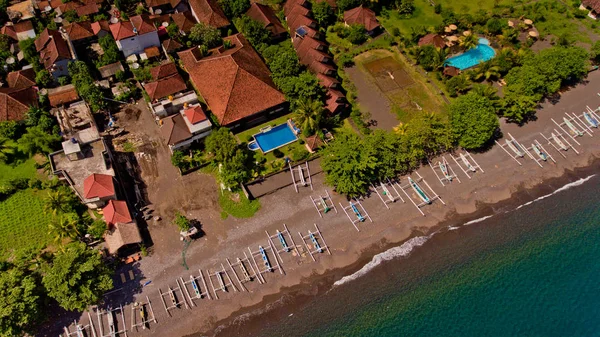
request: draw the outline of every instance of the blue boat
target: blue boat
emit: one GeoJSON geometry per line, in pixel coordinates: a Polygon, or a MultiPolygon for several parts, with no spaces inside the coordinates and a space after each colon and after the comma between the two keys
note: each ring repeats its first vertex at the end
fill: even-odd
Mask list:
{"type": "Polygon", "coordinates": [[[353,211],[357,217],[359,221],[363,222],[365,219],[360,212],[356,206],[352,203],[350,203],[351,206],[353,211]]]}
{"type": "Polygon", "coordinates": [[[416,182],[411,178],[409,176],[409,182],[411,185],[413,189],[425,203],[430,204],[431,202],[431,200],[429,198],[416,182]]]}
{"type": "Polygon", "coordinates": [[[322,252],[322,249],[320,245],[316,239],[316,238],[313,233],[309,231],[310,238],[314,245],[317,251],[320,253],[322,252]]]}
{"type": "Polygon", "coordinates": [[[268,271],[272,271],[272,267],[271,266],[267,255],[266,252],[262,246],[259,246],[259,250],[263,260],[264,264],[268,271]]]}
{"type": "Polygon", "coordinates": [[[277,229],[277,234],[282,245],[285,251],[288,252],[289,250],[289,248],[285,239],[282,233],[278,230],[277,229]]]}

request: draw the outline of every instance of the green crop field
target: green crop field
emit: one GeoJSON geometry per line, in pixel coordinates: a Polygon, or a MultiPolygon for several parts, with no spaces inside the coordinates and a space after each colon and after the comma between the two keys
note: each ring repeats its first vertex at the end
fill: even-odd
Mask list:
{"type": "Polygon", "coordinates": [[[14,179],[21,178],[32,178],[36,176],[36,170],[34,165],[35,161],[33,158],[31,158],[16,164],[0,164],[0,185],[4,182],[14,179]]]}
{"type": "Polygon", "coordinates": [[[0,258],[6,257],[15,248],[24,248],[38,245],[40,244],[45,245],[49,243],[51,239],[48,234],[48,225],[52,218],[52,215],[44,211],[44,197],[47,192],[42,190],[38,191],[31,189],[19,191],[0,203],[0,258]]]}

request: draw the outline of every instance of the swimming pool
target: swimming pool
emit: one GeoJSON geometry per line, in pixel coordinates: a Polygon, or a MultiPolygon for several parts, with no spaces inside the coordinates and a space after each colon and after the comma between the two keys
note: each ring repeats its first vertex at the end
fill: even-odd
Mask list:
{"type": "Polygon", "coordinates": [[[285,123],[274,127],[267,131],[260,133],[254,135],[253,137],[263,153],[266,153],[288,144],[293,142],[297,140],[298,138],[287,123],[285,123]]]}
{"type": "Polygon", "coordinates": [[[494,57],[495,53],[494,49],[489,46],[489,41],[484,38],[480,38],[477,47],[471,49],[459,55],[450,58],[446,60],[445,65],[453,66],[461,70],[467,69],[475,66],[482,62],[488,61],[494,57]]]}

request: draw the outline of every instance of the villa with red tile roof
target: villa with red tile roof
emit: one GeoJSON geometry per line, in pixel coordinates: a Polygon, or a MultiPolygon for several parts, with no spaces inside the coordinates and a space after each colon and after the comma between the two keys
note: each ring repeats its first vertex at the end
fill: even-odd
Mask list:
{"type": "Polygon", "coordinates": [[[83,197],[86,199],[106,199],[104,200],[114,199],[116,196],[114,180],[112,175],[94,173],[89,176],[83,181],[83,197]]]}
{"type": "Polygon", "coordinates": [[[82,22],[75,22],[68,25],[64,26],[64,29],[70,40],[74,43],[89,43],[90,39],[94,38],[95,36],[91,23],[87,21],[82,22]]]}
{"type": "Polygon", "coordinates": [[[37,91],[34,87],[29,87],[25,88],[0,88],[0,121],[7,121],[12,120],[17,121],[21,121],[25,119],[28,110],[30,106],[37,106],[38,102],[37,91]]]}
{"type": "Polygon", "coordinates": [[[249,10],[246,13],[246,15],[255,20],[263,24],[263,27],[267,29],[270,32],[271,36],[274,40],[278,40],[284,38],[287,33],[287,31],[283,26],[275,14],[272,8],[266,5],[261,4],[257,3],[252,3],[249,10]]]}
{"type": "Polygon", "coordinates": [[[171,13],[176,12],[184,12],[188,10],[188,8],[185,1],[179,0],[144,0],[145,3],[151,14],[155,14],[155,15],[171,13]]]}
{"type": "Polygon", "coordinates": [[[159,47],[160,43],[157,30],[153,22],[145,15],[139,15],[137,16],[131,17],[129,21],[122,21],[115,24],[111,24],[109,27],[118,47],[126,57],[133,54],[139,54],[144,52],[144,49],[154,46],[159,47]]]}
{"type": "Polygon", "coordinates": [[[91,23],[91,27],[94,34],[100,38],[107,34],[111,33],[110,27],[109,26],[109,22],[105,20],[100,20],[102,21],[98,21],[91,23]]]}
{"type": "Polygon", "coordinates": [[[65,40],[62,35],[58,30],[51,30],[46,28],[38,37],[35,41],[36,50],[40,56],[40,61],[44,66],[53,76],[56,79],[62,76],[68,76],[68,63],[76,59],[76,57],[72,46],[69,41],[65,40]]]}
{"type": "Polygon", "coordinates": [[[144,88],[152,102],[178,93],[187,90],[187,87],[184,80],[178,72],[175,63],[171,62],[168,62],[152,68],[150,72],[152,76],[152,81],[144,84],[144,88]]]}
{"type": "Polygon", "coordinates": [[[107,204],[103,209],[103,217],[108,229],[104,236],[106,247],[108,250],[109,254],[116,254],[123,246],[138,244],[142,242],[142,239],[136,222],[132,217],[128,206],[125,201],[117,200],[109,200],[107,204]]]}
{"type": "Polygon", "coordinates": [[[105,221],[109,227],[118,223],[128,223],[133,221],[128,206],[126,202],[121,200],[109,200],[106,205],[103,209],[103,216],[105,221]]]}
{"type": "Polygon", "coordinates": [[[216,28],[223,28],[228,26],[231,24],[227,18],[223,11],[218,4],[216,0],[189,0],[189,5],[192,13],[196,21],[212,26],[216,28]]]}
{"type": "Polygon", "coordinates": [[[367,31],[367,34],[371,35],[375,35],[379,31],[380,25],[378,21],[374,12],[370,9],[366,8],[361,5],[361,6],[348,10],[344,12],[344,23],[347,25],[360,25],[364,26],[367,31]]]}
{"type": "Polygon", "coordinates": [[[6,79],[9,88],[20,89],[28,88],[32,87],[36,85],[35,78],[36,74],[32,67],[27,69],[25,69],[8,73],[6,79]]]}
{"type": "Polygon", "coordinates": [[[211,50],[211,54],[204,57],[197,47],[178,53],[186,71],[190,74],[190,79],[198,92],[202,96],[220,125],[235,129],[248,127],[269,119],[271,115],[282,113],[286,110],[287,103],[283,94],[277,90],[271,78],[271,73],[258,54],[241,34],[237,34],[224,38],[231,42],[231,48],[227,49],[223,47],[211,50]]]}
{"type": "Polygon", "coordinates": [[[196,105],[187,107],[181,110],[180,113],[168,117],[161,120],[161,133],[167,144],[171,152],[188,147],[193,143],[201,140],[208,136],[212,130],[212,124],[206,115],[201,105],[196,103],[196,105]]]}
{"type": "Polygon", "coordinates": [[[184,35],[188,34],[197,22],[190,10],[185,12],[175,13],[171,15],[171,18],[178,28],[181,34],[184,35]]]}

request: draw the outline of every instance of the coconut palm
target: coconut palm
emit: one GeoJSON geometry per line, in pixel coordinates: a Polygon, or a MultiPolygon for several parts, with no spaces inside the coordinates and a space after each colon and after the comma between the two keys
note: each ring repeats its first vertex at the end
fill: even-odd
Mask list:
{"type": "Polygon", "coordinates": [[[475,71],[472,80],[476,81],[485,80],[489,80],[496,79],[500,77],[500,68],[491,61],[482,62],[475,71]]]}
{"type": "Polygon", "coordinates": [[[459,42],[459,46],[465,50],[468,50],[474,48],[478,45],[478,38],[473,34],[469,34],[471,35],[464,36],[460,38],[459,42]]]}
{"type": "Polygon", "coordinates": [[[52,152],[54,146],[60,139],[60,137],[56,135],[47,132],[40,127],[36,126],[28,128],[26,133],[18,140],[18,147],[21,151],[30,155],[37,153],[48,153],[52,152]]]}
{"type": "Polygon", "coordinates": [[[432,66],[433,66],[434,70],[437,70],[443,68],[446,60],[447,54],[446,49],[440,48],[436,48],[436,51],[434,59],[432,66]]]}
{"type": "Polygon", "coordinates": [[[500,97],[498,96],[497,89],[494,87],[490,85],[482,84],[475,84],[471,90],[472,92],[476,93],[481,96],[488,98],[495,107],[499,107],[500,105],[500,97]]]}
{"type": "Polygon", "coordinates": [[[55,215],[59,213],[65,213],[70,211],[70,205],[72,201],[71,197],[64,189],[58,188],[59,189],[49,191],[47,196],[44,202],[44,210],[51,213],[55,215]]]}
{"type": "Polygon", "coordinates": [[[324,108],[322,102],[315,100],[301,100],[297,102],[294,117],[294,119],[300,129],[303,131],[304,135],[311,135],[318,130],[323,117],[324,108]]]}
{"type": "Polygon", "coordinates": [[[54,242],[58,245],[62,246],[62,243],[67,239],[74,239],[78,237],[80,233],[77,228],[78,226],[78,220],[77,215],[73,214],[68,214],[66,215],[62,215],[59,217],[55,217],[52,222],[48,226],[48,234],[52,236],[54,242]]]}
{"type": "Polygon", "coordinates": [[[401,136],[402,135],[406,134],[406,133],[408,129],[408,125],[409,124],[400,122],[397,126],[393,128],[393,130],[396,134],[401,136]]]}
{"type": "Polygon", "coordinates": [[[13,145],[8,138],[0,137],[0,162],[4,163],[8,161],[9,156],[13,154],[14,152],[14,147],[13,145]]]}

